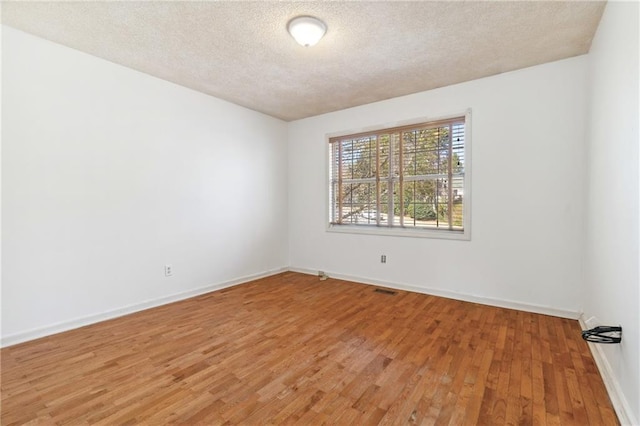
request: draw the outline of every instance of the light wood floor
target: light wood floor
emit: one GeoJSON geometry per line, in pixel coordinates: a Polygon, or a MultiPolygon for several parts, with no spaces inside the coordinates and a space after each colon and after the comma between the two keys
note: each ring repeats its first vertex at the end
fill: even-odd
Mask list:
{"type": "Polygon", "coordinates": [[[374,287],[331,279],[322,282],[316,277],[287,273],[1,350],[2,424],[163,424],[325,424],[440,424],[463,425],[487,424],[612,425],[618,423],[601,379],[576,321],[491,307],[401,291],[393,296],[374,292],[374,287]]]}

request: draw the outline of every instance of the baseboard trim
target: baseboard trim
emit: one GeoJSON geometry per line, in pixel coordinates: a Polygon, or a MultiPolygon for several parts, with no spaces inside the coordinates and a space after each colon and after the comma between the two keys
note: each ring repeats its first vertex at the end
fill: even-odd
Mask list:
{"type": "MultiPolygon", "coordinates": [[[[620,385],[613,372],[613,370],[603,350],[602,345],[587,342],[593,357],[604,383],[613,406],[621,425],[639,425],[640,423],[635,417],[629,403],[625,397],[620,385]]],[[[579,318],[579,322],[582,329],[587,329],[586,320],[582,314],[579,318]]]]}
{"type": "Polygon", "coordinates": [[[2,337],[0,340],[0,347],[5,347],[48,336],[103,321],[115,318],[182,300],[207,293],[242,284],[251,281],[267,277],[288,271],[287,267],[270,270],[264,272],[245,276],[235,279],[219,283],[213,284],[147,301],[130,305],[120,308],[84,317],[58,323],[2,337]]]}
{"type": "MultiPolygon", "coordinates": [[[[354,276],[330,272],[324,271],[329,277],[366,284],[386,287],[396,289],[431,295],[480,304],[511,309],[577,320],[580,316],[580,312],[559,309],[551,307],[512,301],[502,299],[490,298],[479,296],[431,288],[427,288],[363,277],[354,276]]],[[[306,268],[290,267],[290,271],[313,275],[317,275],[318,271],[306,268]]]]}

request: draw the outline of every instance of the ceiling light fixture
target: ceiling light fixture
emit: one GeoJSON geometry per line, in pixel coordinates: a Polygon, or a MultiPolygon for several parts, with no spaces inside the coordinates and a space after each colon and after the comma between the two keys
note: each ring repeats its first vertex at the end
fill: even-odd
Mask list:
{"type": "Polygon", "coordinates": [[[327,28],[326,24],[317,18],[309,16],[299,16],[289,21],[287,28],[292,37],[301,45],[307,47],[317,44],[326,32],[327,28]]]}

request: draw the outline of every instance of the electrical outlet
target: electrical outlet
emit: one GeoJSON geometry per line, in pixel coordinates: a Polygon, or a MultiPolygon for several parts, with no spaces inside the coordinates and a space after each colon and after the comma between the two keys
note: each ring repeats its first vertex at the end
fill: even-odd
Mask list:
{"type": "Polygon", "coordinates": [[[381,263],[386,263],[387,259],[386,255],[382,254],[384,255],[381,255],[381,260],[380,258],[381,263]]]}
{"type": "Polygon", "coordinates": [[[172,266],[171,264],[167,264],[166,266],[165,264],[165,276],[168,277],[172,276],[173,275],[173,271],[172,266]]]}

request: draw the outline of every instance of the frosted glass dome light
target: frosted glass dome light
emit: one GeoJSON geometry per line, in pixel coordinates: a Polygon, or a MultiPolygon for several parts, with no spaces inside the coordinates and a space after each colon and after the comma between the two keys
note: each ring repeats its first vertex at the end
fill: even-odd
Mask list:
{"type": "Polygon", "coordinates": [[[287,28],[292,37],[301,45],[307,47],[317,44],[324,35],[326,33],[327,27],[322,21],[314,17],[308,16],[301,16],[294,18],[288,23],[287,28]]]}

